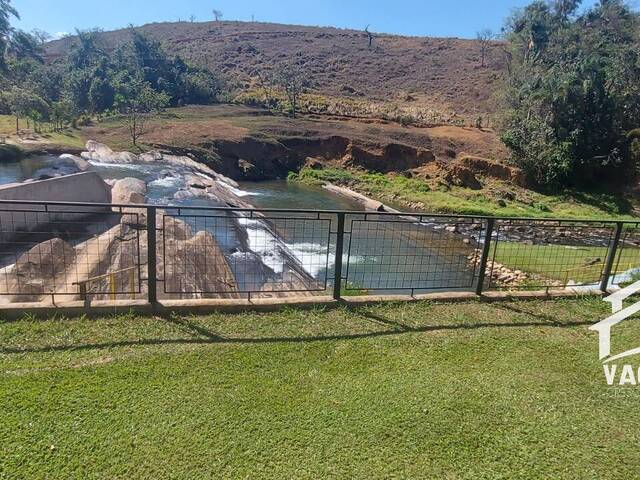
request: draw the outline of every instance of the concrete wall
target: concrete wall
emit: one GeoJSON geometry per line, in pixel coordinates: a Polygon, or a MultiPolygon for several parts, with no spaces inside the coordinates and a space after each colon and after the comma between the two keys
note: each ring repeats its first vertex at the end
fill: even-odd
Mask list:
{"type": "MultiPolygon", "coordinates": [[[[38,181],[5,185],[0,187],[0,200],[64,201],[81,202],[111,203],[111,189],[96,172],[84,172],[71,175],[38,181]]],[[[39,230],[50,222],[55,221],[74,221],[90,216],[91,212],[102,211],[109,211],[109,208],[96,208],[57,206],[49,208],[49,212],[45,212],[44,206],[40,205],[10,204],[0,203],[0,241],[7,241],[15,237],[17,233],[39,230]]]]}

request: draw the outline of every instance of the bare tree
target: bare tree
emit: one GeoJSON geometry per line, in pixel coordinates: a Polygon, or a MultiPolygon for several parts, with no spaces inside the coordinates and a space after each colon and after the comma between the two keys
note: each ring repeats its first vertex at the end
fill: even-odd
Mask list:
{"type": "Polygon", "coordinates": [[[285,93],[287,97],[292,117],[295,117],[298,110],[299,98],[309,84],[308,75],[299,65],[294,64],[290,64],[283,67],[277,76],[277,84],[285,93]]]}
{"type": "Polygon", "coordinates": [[[47,32],[43,30],[37,28],[32,30],[31,35],[36,38],[39,43],[43,44],[47,42],[52,39],[52,35],[47,32]]]}
{"type": "Polygon", "coordinates": [[[189,19],[191,23],[195,22],[196,18],[196,16],[192,14],[191,14],[189,18],[189,19]]]}
{"type": "Polygon", "coordinates": [[[223,17],[223,12],[219,10],[215,9],[212,12],[214,16],[215,21],[220,21],[223,17]]]}
{"type": "Polygon", "coordinates": [[[268,70],[262,71],[258,69],[255,73],[257,77],[259,85],[263,92],[264,96],[265,105],[270,108],[274,105],[275,101],[275,91],[277,80],[272,72],[268,70]]]}
{"type": "Polygon", "coordinates": [[[478,42],[481,58],[481,66],[485,68],[485,63],[487,55],[490,49],[492,41],[495,37],[494,32],[490,29],[484,29],[476,33],[476,38],[478,42]]]}
{"type": "Polygon", "coordinates": [[[364,32],[367,34],[368,38],[368,48],[371,50],[374,37],[373,32],[372,34],[369,30],[369,26],[371,26],[369,24],[365,27],[364,32]]]}

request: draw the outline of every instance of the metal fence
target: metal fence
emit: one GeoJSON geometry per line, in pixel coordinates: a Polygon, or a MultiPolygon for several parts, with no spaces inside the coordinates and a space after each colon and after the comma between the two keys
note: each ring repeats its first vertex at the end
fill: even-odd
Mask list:
{"type": "Polygon", "coordinates": [[[146,298],[150,301],[175,298],[239,298],[331,294],[335,297],[381,293],[421,293],[435,290],[483,292],[488,289],[604,288],[634,280],[640,269],[640,223],[624,222],[526,219],[374,212],[222,208],[189,206],[117,205],[58,202],[0,201],[0,302],[39,301],[48,296],[69,296],[84,299],[146,298]]]}

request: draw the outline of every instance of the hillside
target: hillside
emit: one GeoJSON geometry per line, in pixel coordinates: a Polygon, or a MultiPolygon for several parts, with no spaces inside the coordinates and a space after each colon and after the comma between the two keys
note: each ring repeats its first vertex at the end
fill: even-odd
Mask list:
{"type": "MultiPolygon", "coordinates": [[[[380,102],[392,102],[405,107],[428,108],[470,120],[479,115],[486,115],[492,111],[492,97],[503,63],[499,43],[494,44],[485,67],[481,67],[479,47],[477,41],[449,38],[407,37],[394,35],[376,34],[370,50],[366,33],[361,31],[322,27],[312,27],[275,24],[274,23],[226,22],[191,23],[185,22],[151,24],[140,27],[143,32],[162,42],[166,49],[196,64],[221,73],[236,90],[248,89],[255,85],[255,70],[276,69],[294,58],[308,69],[314,90],[322,95],[380,102]]],[[[49,43],[47,51],[49,58],[54,59],[66,54],[72,39],[67,38],[49,43]]],[[[101,34],[102,40],[110,48],[127,39],[128,31],[124,29],[101,34]]]]}

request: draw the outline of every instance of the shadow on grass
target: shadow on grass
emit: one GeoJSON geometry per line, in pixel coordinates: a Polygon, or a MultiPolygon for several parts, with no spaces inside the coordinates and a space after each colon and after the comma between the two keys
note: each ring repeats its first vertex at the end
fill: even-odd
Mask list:
{"type": "Polygon", "coordinates": [[[507,323],[501,322],[455,323],[444,325],[433,325],[413,326],[367,311],[353,312],[363,321],[387,327],[378,331],[350,333],[332,335],[284,336],[232,338],[222,336],[190,321],[183,317],[170,316],[160,317],[165,321],[174,325],[181,331],[192,336],[188,338],[166,339],[159,338],[131,340],[73,345],[59,345],[31,348],[0,347],[0,354],[15,354],[95,350],[123,347],[175,345],[238,344],[299,343],[305,343],[327,341],[343,341],[400,335],[410,333],[423,333],[443,331],[474,330],[493,328],[517,328],[540,327],[568,328],[591,325],[596,321],[559,322],[551,315],[536,314],[510,306],[504,305],[500,307],[513,312],[533,317],[540,321],[523,321],[507,323]]]}
{"type": "Polygon", "coordinates": [[[630,213],[632,211],[633,205],[629,199],[620,194],[617,195],[606,192],[587,192],[573,191],[574,190],[567,192],[567,196],[579,203],[586,204],[594,207],[610,214],[617,214],[622,215],[630,213]]]}

